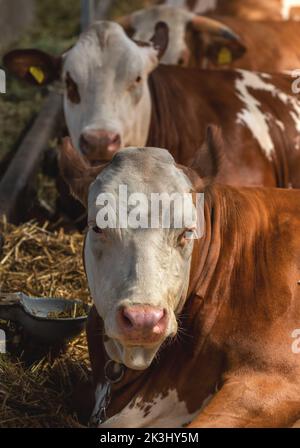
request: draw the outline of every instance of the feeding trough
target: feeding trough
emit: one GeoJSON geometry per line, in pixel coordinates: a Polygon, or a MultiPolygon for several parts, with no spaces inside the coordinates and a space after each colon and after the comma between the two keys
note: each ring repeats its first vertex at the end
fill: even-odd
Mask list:
{"type": "Polygon", "coordinates": [[[69,300],[54,298],[31,298],[22,293],[15,293],[11,294],[0,294],[0,319],[12,321],[21,325],[26,333],[44,343],[52,344],[66,341],[80,334],[84,327],[90,307],[86,304],[79,300],[69,300]]]}

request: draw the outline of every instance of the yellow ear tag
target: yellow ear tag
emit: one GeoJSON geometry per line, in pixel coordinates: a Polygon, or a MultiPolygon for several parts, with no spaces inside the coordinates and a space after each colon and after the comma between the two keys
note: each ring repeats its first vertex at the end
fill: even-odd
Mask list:
{"type": "Polygon", "coordinates": [[[227,47],[223,47],[220,51],[218,55],[218,63],[219,65],[223,65],[230,64],[232,61],[232,56],[231,52],[227,47]]]}
{"type": "Polygon", "coordinates": [[[45,77],[44,72],[40,68],[33,66],[32,65],[29,69],[29,71],[30,73],[39,84],[42,84],[45,79],[45,77]]]}

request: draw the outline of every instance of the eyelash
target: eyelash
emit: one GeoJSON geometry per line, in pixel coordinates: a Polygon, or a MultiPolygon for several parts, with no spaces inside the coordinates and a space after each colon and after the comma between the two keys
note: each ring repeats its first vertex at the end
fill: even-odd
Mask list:
{"type": "Polygon", "coordinates": [[[92,229],[94,233],[98,234],[103,235],[103,230],[96,225],[96,227],[95,225],[92,229]]]}
{"type": "Polygon", "coordinates": [[[194,235],[195,234],[195,230],[193,229],[186,229],[178,238],[178,245],[182,247],[183,247],[193,238],[187,238],[186,234],[190,234],[194,235]]]}

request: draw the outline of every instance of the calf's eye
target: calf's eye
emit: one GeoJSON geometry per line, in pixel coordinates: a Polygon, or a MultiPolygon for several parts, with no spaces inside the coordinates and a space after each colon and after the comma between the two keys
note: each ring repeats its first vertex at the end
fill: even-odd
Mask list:
{"type": "Polygon", "coordinates": [[[103,234],[103,230],[97,226],[94,226],[92,229],[94,233],[102,235],[103,234]]]}
{"type": "Polygon", "coordinates": [[[67,96],[71,103],[78,104],[80,103],[80,97],[77,84],[75,82],[71,77],[69,72],[67,72],[66,79],[66,86],[67,96]]]}
{"type": "Polygon", "coordinates": [[[142,81],[142,77],[140,76],[139,75],[136,79],[136,83],[140,83],[142,81]]]}
{"type": "Polygon", "coordinates": [[[178,241],[178,245],[182,247],[184,247],[188,242],[196,237],[196,233],[195,229],[187,229],[179,236],[178,241]]]}

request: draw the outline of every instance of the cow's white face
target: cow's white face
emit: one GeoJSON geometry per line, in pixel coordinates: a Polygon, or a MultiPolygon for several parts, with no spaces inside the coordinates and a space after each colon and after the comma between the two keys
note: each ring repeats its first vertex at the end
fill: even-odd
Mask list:
{"type": "MultiPolygon", "coordinates": [[[[104,321],[105,335],[104,340],[106,349],[110,358],[130,368],[140,370],[148,367],[166,339],[175,335],[177,331],[176,312],[180,311],[187,293],[193,242],[189,237],[192,227],[174,228],[172,219],[170,228],[142,229],[127,228],[123,229],[99,229],[97,222],[97,215],[103,206],[96,204],[100,194],[111,193],[118,202],[120,185],[127,185],[128,197],[133,193],[140,192],[150,197],[150,193],[189,193],[192,187],[191,183],[181,169],[177,168],[171,155],[165,150],[153,148],[127,148],[119,152],[91,186],[88,204],[88,219],[89,227],[85,247],[85,264],[89,286],[97,311],[104,321]]],[[[193,217],[196,223],[196,212],[191,198],[193,217]]]]}
{"type": "Polygon", "coordinates": [[[186,40],[186,33],[187,27],[193,18],[194,14],[179,8],[168,6],[157,6],[152,8],[142,10],[132,14],[131,19],[132,27],[135,31],[132,38],[144,41],[149,41],[153,35],[155,25],[159,22],[165,22],[169,28],[169,45],[161,60],[163,64],[187,65],[190,57],[190,52],[186,40]]]}
{"type": "Polygon", "coordinates": [[[150,45],[140,46],[128,38],[123,30],[119,25],[112,22],[96,22],[89,30],[81,36],[76,44],[66,55],[63,65],[63,78],[66,84],[66,90],[64,98],[65,114],[69,131],[74,145],[77,149],[82,151],[90,160],[110,160],[115,152],[122,146],[127,146],[134,141],[136,145],[145,145],[149,130],[151,111],[151,104],[147,81],[148,75],[158,64],[157,51],[150,45]]]}

